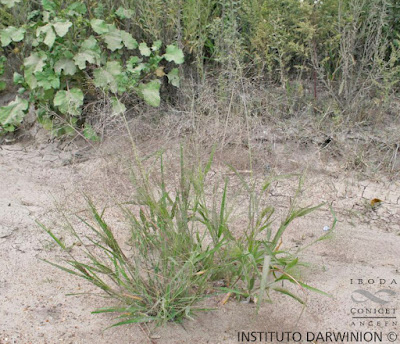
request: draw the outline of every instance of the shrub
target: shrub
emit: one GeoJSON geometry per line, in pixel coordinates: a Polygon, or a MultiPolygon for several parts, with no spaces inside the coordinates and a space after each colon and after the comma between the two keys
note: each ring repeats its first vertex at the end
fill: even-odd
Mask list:
{"type": "Polygon", "coordinates": [[[313,55],[313,62],[321,80],[340,109],[346,116],[347,120],[363,121],[367,119],[373,119],[385,111],[398,84],[400,68],[398,63],[400,54],[400,50],[392,36],[396,34],[390,13],[395,10],[388,2],[376,0],[371,1],[355,0],[350,0],[342,3],[338,13],[337,23],[335,29],[338,39],[334,40],[333,50],[326,50],[325,57],[321,53],[313,55]]]}
{"type": "MultiPolygon", "coordinates": [[[[131,11],[122,7],[110,13],[106,13],[98,7],[88,8],[81,2],[73,2],[64,7],[57,1],[43,0],[40,8],[29,13],[27,23],[19,27],[10,26],[0,31],[2,47],[25,46],[31,47],[30,51],[23,61],[23,75],[14,73],[14,82],[21,86],[19,93],[29,92],[29,102],[35,105],[39,122],[46,128],[52,129],[54,135],[68,134],[83,126],[84,137],[96,140],[96,134],[86,120],[81,108],[95,98],[106,95],[112,105],[112,115],[124,112],[126,108],[117,98],[126,93],[135,93],[142,97],[149,105],[157,107],[160,103],[160,78],[166,75],[173,86],[179,86],[179,74],[177,69],[171,67],[173,63],[180,64],[184,61],[182,50],[173,45],[168,45],[162,55],[162,41],[155,41],[150,47],[144,42],[138,43],[128,31],[124,30],[126,20],[132,16],[131,11]],[[164,72],[164,68],[168,69],[168,73],[164,72]]],[[[5,107],[0,108],[0,129],[11,132],[21,121],[27,109],[26,100],[19,98],[5,107]]]]}

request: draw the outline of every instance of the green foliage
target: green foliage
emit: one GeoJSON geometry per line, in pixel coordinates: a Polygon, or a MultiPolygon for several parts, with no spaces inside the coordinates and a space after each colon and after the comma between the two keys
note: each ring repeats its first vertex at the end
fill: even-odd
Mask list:
{"type": "Polygon", "coordinates": [[[179,80],[180,82],[179,76],[179,72],[177,68],[173,68],[167,75],[168,79],[170,84],[176,87],[179,87],[179,80]]]}
{"type": "Polygon", "coordinates": [[[25,32],[26,32],[24,28],[16,28],[11,26],[4,29],[1,32],[1,42],[3,47],[7,46],[12,42],[19,42],[23,40],[25,32]]]}
{"type": "Polygon", "coordinates": [[[85,128],[84,126],[83,134],[85,138],[91,141],[99,141],[99,138],[94,130],[90,124],[86,123],[85,124],[85,128]]]}
{"type": "MultiPolygon", "coordinates": [[[[0,0],[0,42],[7,55],[20,54],[16,60],[26,58],[21,70],[17,70],[26,80],[19,85],[31,93],[31,100],[37,109],[46,107],[48,119],[56,122],[54,127],[70,123],[68,116],[62,115],[51,101],[58,90],[81,88],[84,93],[84,104],[93,101],[93,95],[86,94],[85,85],[95,85],[95,94],[113,97],[125,92],[143,96],[149,93],[152,107],[158,102],[153,94],[156,84],[151,81],[163,78],[174,86],[179,86],[179,76],[175,64],[186,63],[187,69],[194,68],[200,81],[207,70],[217,77],[221,89],[244,76],[255,76],[286,87],[295,79],[305,91],[310,80],[314,84],[314,98],[318,98],[317,90],[323,86],[338,106],[341,112],[357,113],[370,106],[368,98],[380,104],[389,102],[390,96],[397,88],[400,43],[399,6],[398,0],[326,0],[322,1],[306,0],[169,0],[125,0],[89,2],[43,0],[39,2],[7,0],[0,0]],[[108,63],[117,61],[120,67],[108,63]],[[149,84],[148,92],[142,91],[149,84]]],[[[82,123],[87,116],[83,115],[77,123],[82,123]]]]}
{"type": "Polygon", "coordinates": [[[335,30],[337,34],[331,41],[331,49],[326,49],[325,55],[320,51],[315,52],[314,65],[319,74],[319,78],[334,99],[342,114],[346,115],[346,119],[361,121],[373,119],[381,113],[385,113],[391,99],[391,95],[396,91],[398,85],[400,72],[400,49],[396,46],[393,34],[395,28],[391,11],[395,11],[395,3],[377,0],[365,1],[348,0],[343,2],[339,14],[335,30]]]}
{"type": "Polygon", "coordinates": [[[255,30],[252,42],[258,54],[263,54],[265,60],[269,62],[268,66],[270,70],[275,69],[279,70],[280,81],[283,85],[286,80],[290,67],[301,66],[310,55],[310,44],[315,28],[312,26],[311,19],[313,7],[309,5],[306,1],[291,0],[277,1],[270,0],[264,2],[260,12],[261,17],[255,30]]]}
{"type": "Polygon", "coordinates": [[[175,46],[171,45],[168,45],[166,49],[166,54],[165,52],[164,57],[167,61],[171,62],[172,61],[178,64],[182,64],[184,61],[184,57],[183,53],[180,49],[175,46]]]}
{"type": "Polygon", "coordinates": [[[8,60],[3,56],[1,56],[0,59],[0,91],[3,91],[6,87],[7,85],[5,81],[3,80],[2,75],[4,74],[5,68],[5,62],[8,60]]]}
{"type": "Polygon", "coordinates": [[[83,104],[84,96],[82,91],[78,88],[74,88],[68,91],[62,90],[58,91],[54,97],[53,101],[55,106],[59,109],[62,114],[69,114],[73,116],[79,116],[81,112],[80,108],[83,104]]]}
{"type": "Polygon", "coordinates": [[[154,107],[158,107],[160,103],[160,97],[159,93],[160,87],[161,85],[159,81],[155,80],[145,84],[141,84],[139,87],[140,93],[147,103],[154,107]]]}
{"type": "Polygon", "coordinates": [[[28,101],[21,99],[18,96],[14,101],[10,102],[7,106],[0,107],[0,126],[1,130],[0,131],[11,132],[21,123],[27,111],[29,106],[28,101]]]}
{"type": "Polygon", "coordinates": [[[133,17],[134,11],[121,7],[119,7],[115,13],[120,19],[128,19],[133,17]]]}
{"type": "MultiPolygon", "coordinates": [[[[88,11],[85,4],[80,2],[68,2],[68,6],[52,0],[41,0],[41,10],[34,10],[29,16],[29,22],[19,27],[10,26],[0,31],[2,47],[7,47],[22,41],[24,46],[32,46],[31,51],[27,50],[22,67],[23,74],[14,80],[29,92],[29,102],[33,103],[39,113],[40,121],[48,126],[49,121],[53,122],[51,126],[54,134],[64,134],[72,131],[68,127],[81,123],[84,118],[82,109],[89,96],[84,85],[92,84],[110,98],[127,92],[139,95],[151,106],[160,106],[160,84],[156,71],[162,61],[180,64],[184,62],[182,51],[173,45],[167,45],[165,54],[161,54],[162,42],[157,40],[150,49],[145,42],[138,43],[129,32],[123,29],[125,23],[133,14],[132,10],[120,7],[109,15],[98,7],[95,13],[96,17],[92,17],[92,11],[88,11]]],[[[92,127],[83,126],[84,137],[96,137],[92,127]]],[[[179,75],[174,71],[169,79],[175,85],[179,84],[179,75]]],[[[113,107],[114,113],[121,113],[125,106],[121,104],[113,107]]],[[[6,5],[11,8],[17,3],[8,0],[6,5]]],[[[15,129],[17,123],[13,121],[13,126],[7,126],[7,130],[15,129]]]]}
{"type": "Polygon", "coordinates": [[[124,104],[120,102],[118,98],[116,97],[112,97],[111,99],[111,103],[112,107],[113,115],[117,115],[125,112],[126,110],[126,108],[124,104]]]}
{"type": "Polygon", "coordinates": [[[15,4],[21,2],[21,0],[1,0],[0,3],[5,5],[6,7],[10,8],[14,7],[15,4]]]}
{"type": "MultiPolygon", "coordinates": [[[[307,289],[319,291],[303,283],[296,276],[296,270],[302,265],[294,251],[280,249],[280,240],[293,220],[308,214],[322,206],[301,208],[297,207],[297,192],[287,215],[279,226],[274,226],[274,207],[266,203],[272,181],[265,181],[249,180],[234,170],[242,184],[231,189],[229,179],[217,179],[210,198],[211,179],[209,173],[212,167],[213,153],[206,164],[188,167],[181,151],[179,181],[167,181],[162,152],[157,159],[161,167],[153,181],[148,170],[143,167],[141,158],[137,157],[136,173],[133,177],[137,193],[128,204],[119,205],[126,217],[124,241],[129,240],[129,249],[124,251],[104,217],[105,211],[98,211],[89,198],[90,219],[79,218],[89,231],[85,235],[78,233],[66,215],[63,220],[71,232],[73,241],[79,245],[87,259],[77,258],[69,247],[51,230],[41,225],[68,256],[63,264],[49,263],[67,272],[87,280],[118,303],[113,307],[99,309],[94,313],[111,312],[119,314],[117,325],[155,321],[158,325],[170,321],[178,321],[200,309],[195,304],[212,292],[225,292],[258,304],[271,298],[270,291],[275,291],[289,296],[302,303],[303,299],[281,285],[284,280],[307,289]],[[243,211],[248,214],[246,220],[240,222],[240,231],[234,231],[233,219],[243,211]],[[217,280],[226,286],[220,288],[213,286],[217,280]],[[239,193],[241,197],[240,205],[235,198],[239,193]]],[[[317,240],[326,239],[326,235],[317,240]]]]}

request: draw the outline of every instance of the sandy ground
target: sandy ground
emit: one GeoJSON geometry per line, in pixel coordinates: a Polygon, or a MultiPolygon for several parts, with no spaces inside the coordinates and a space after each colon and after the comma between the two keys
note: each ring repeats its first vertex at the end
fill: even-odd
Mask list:
{"type": "MultiPolygon", "coordinates": [[[[303,273],[306,282],[331,294],[332,298],[309,292],[307,308],[282,295],[274,295],[274,304],[264,304],[257,316],[254,305],[239,303],[232,300],[222,306],[217,298],[210,299],[207,304],[217,309],[212,312],[202,313],[182,324],[170,324],[150,332],[146,326],[132,325],[103,330],[113,322],[112,315],[95,315],[90,312],[103,304],[98,298],[66,296],[66,294],[93,290],[91,286],[45,263],[41,259],[57,260],[59,254],[46,233],[37,226],[35,219],[57,223],[54,200],[81,206],[81,198],[75,199],[78,190],[94,191],[99,175],[109,179],[103,158],[91,157],[90,151],[84,153],[68,152],[56,148],[55,144],[42,143],[36,146],[19,144],[3,145],[0,151],[0,343],[99,343],[234,343],[247,342],[248,332],[263,331],[262,339],[251,342],[319,343],[340,341],[326,339],[327,332],[342,331],[382,333],[382,343],[400,343],[400,221],[400,182],[358,180],[328,168],[324,173],[311,172],[304,193],[306,203],[315,204],[324,201],[331,202],[339,218],[332,239],[318,243],[303,254],[303,258],[311,263],[311,267],[303,273]],[[370,209],[367,203],[376,196],[384,201],[376,211],[370,209]],[[282,332],[290,332],[289,339],[279,340],[282,332]],[[357,290],[367,291],[371,294],[360,294],[357,290]],[[353,317],[374,317],[365,320],[353,317]],[[293,332],[301,332],[293,337],[293,332]]],[[[331,224],[331,213],[324,209],[294,223],[284,241],[286,245],[303,244],[323,234],[323,227],[331,224]]],[[[276,204],[285,203],[290,197],[288,190],[278,185],[274,192],[276,204]]],[[[103,196],[109,192],[102,188],[103,196]]]]}

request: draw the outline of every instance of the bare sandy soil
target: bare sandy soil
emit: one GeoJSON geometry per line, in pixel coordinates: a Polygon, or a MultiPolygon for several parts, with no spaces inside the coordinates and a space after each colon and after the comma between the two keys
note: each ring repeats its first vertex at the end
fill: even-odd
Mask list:
{"type": "MultiPolygon", "coordinates": [[[[274,304],[264,304],[257,316],[253,304],[239,303],[233,300],[224,305],[219,304],[222,297],[209,299],[206,305],[217,308],[214,312],[199,313],[196,317],[181,324],[170,324],[152,331],[146,326],[131,325],[103,330],[113,322],[113,315],[94,315],[91,311],[105,304],[103,300],[90,297],[65,296],[66,294],[94,290],[88,284],[52,267],[40,259],[57,260],[59,253],[47,234],[35,223],[36,219],[52,224],[58,224],[54,200],[79,209],[85,206],[77,191],[83,190],[94,193],[101,199],[110,195],[106,185],[99,188],[98,180],[113,180],[114,192],[118,193],[118,175],[110,175],[105,159],[87,151],[82,152],[61,150],[51,143],[43,142],[35,146],[21,144],[3,145],[0,150],[0,343],[201,343],[234,343],[245,342],[249,331],[262,331],[262,342],[309,343],[341,342],[327,338],[327,332],[353,331],[382,333],[382,343],[400,343],[400,231],[400,182],[358,180],[325,163],[325,172],[310,171],[303,196],[306,204],[317,204],[323,201],[331,203],[337,213],[338,222],[331,239],[318,243],[304,252],[303,259],[312,263],[304,273],[304,281],[331,294],[332,298],[315,293],[308,293],[307,308],[282,295],[274,295],[274,304]],[[384,202],[378,209],[372,210],[367,203],[376,196],[384,202]],[[280,336],[285,332],[301,332],[290,338],[279,341],[280,336]],[[354,317],[371,317],[366,319],[354,317]]],[[[295,222],[284,240],[285,245],[301,245],[323,234],[323,227],[332,223],[331,213],[325,208],[295,222]]],[[[285,185],[277,185],[272,196],[276,204],[286,204],[291,195],[285,185]]]]}

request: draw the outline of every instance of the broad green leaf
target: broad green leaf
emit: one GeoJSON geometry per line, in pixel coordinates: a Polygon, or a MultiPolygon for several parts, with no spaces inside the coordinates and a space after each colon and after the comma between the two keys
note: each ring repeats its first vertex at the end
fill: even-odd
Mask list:
{"type": "Polygon", "coordinates": [[[100,2],[97,6],[97,7],[94,8],[93,12],[96,17],[104,17],[104,13],[105,9],[103,4],[101,3],[100,2]]]}
{"type": "Polygon", "coordinates": [[[39,37],[42,33],[45,34],[45,37],[43,41],[50,49],[52,47],[55,41],[56,37],[55,33],[51,24],[45,24],[47,25],[38,28],[36,32],[36,36],[39,37]]]}
{"type": "Polygon", "coordinates": [[[78,88],[73,88],[67,91],[63,90],[57,92],[55,96],[53,101],[55,106],[59,109],[61,113],[65,114],[69,114],[73,116],[79,116],[81,112],[80,108],[83,104],[84,95],[82,91],[78,88]]]}
{"type": "Polygon", "coordinates": [[[109,61],[108,63],[107,61],[106,67],[107,71],[108,71],[113,75],[117,75],[121,74],[121,65],[119,61],[109,61]]]}
{"type": "Polygon", "coordinates": [[[74,60],[76,65],[82,70],[86,68],[86,62],[93,64],[99,65],[101,58],[101,51],[97,41],[93,36],[91,36],[83,42],[80,48],[80,52],[74,56],[74,60]]]}
{"type": "Polygon", "coordinates": [[[35,76],[37,81],[37,85],[41,87],[43,87],[44,90],[57,89],[60,87],[60,79],[58,75],[54,73],[55,72],[51,69],[49,68],[45,70],[44,71],[35,73],[35,76]]]}
{"type": "Polygon", "coordinates": [[[16,28],[12,26],[10,26],[5,29],[1,30],[1,43],[3,47],[7,46],[12,42],[18,42],[22,40],[23,40],[26,30],[23,28],[16,28]]]}
{"type": "MultiPolygon", "coordinates": [[[[41,100],[48,102],[50,102],[52,101],[54,97],[55,89],[46,89],[48,90],[43,90],[39,96],[40,96],[41,100]]],[[[59,86],[58,89],[60,88],[59,86]]]]}
{"type": "Polygon", "coordinates": [[[47,57],[45,53],[41,51],[42,52],[37,53],[33,53],[28,57],[24,59],[24,67],[27,68],[32,68],[32,72],[36,73],[34,72],[42,71],[44,66],[45,66],[45,62],[47,59],[47,57]]]}
{"type": "Polygon", "coordinates": [[[118,29],[113,25],[108,25],[109,32],[105,34],[102,36],[109,50],[114,51],[123,47],[121,32],[119,29],[118,29]]]}
{"type": "Polygon", "coordinates": [[[94,78],[94,83],[96,87],[104,88],[110,85],[110,87],[115,89],[116,91],[117,86],[114,77],[107,71],[103,68],[99,68],[93,71],[94,78]]]}
{"type": "Polygon", "coordinates": [[[0,91],[1,91],[5,90],[7,85],[5,81],[0,80],[0,91]]]}
{"type": "Polygon", "coordinates": [[[125,31],[121,31],[121,37],[124,44],[127,49],[135,49],[139,46],[138,45],[137,41],[133,38],[131,34],[125,31]]]}
{"type": "Polygon", "coordinates": [[[6,47],[8,45],[12,42],[12,38],[11,37],[10,32],[6,32],[11,28],[9,27],[6,29],[1,30],[0,34],[1,44],[2,47],[6,47]]]}
{"type": "Polygon", "coordinates": [[[90,22],[92,29],[98,34],[103,34],[109,32],[109,26],[104,20],[98,19],[92,19],[90,22]]]}
{"type": "Polygon", "coordinates": [[[68,31],[72,24],[70,21],[67,21],[63,22],[57,22],[53,23],[53,26],[55,31],[59,37],[64,37],[68,31]]]}
{"type": "Polygon", "coordinates": [[[61,74],[61,72],[62,70],[65,75],[74,75],[76,72],[76,67],[74,61],[70,59],[61,59],[56,62],[54,66],[54,69],[56,73],[61,74]]]}
{"type": "Polygon", "coordinates": [[[24,74],[24,78],[26,82],[30,89],[35,89],[37,86],[37,80],[35,76],[32,72],[32,68],[27,68],[29,69],[25,69],[24,74]]]}
{"type": "Polygon", "coordinates": [[[46,36],[43,42],[50,48],[52,47],[55,41],[56,37],[55,33],[51,26],[50,26],[47,32],[46,31],[46,36]]]}
{"type": "Polygon", "coordinates": [[[98,64],[95,52],[91,51],[86,51],[88,52],[82,52],[75,55],[73,59],[78,68],[82,70],[86,68],[86,62],[90,63],[91,64],[98,64]]]}
{"type": "Polygon", "coordinates": [[[122,8],[124,7],[119,7],[115,13],[119,18],[123,19],[132,18],[133,14],[134,14],[133,10],[122,8]]]}
{"type": "Polygon", "coordinates": [[[45,130],[52,131],[54,125],[53,121],[49,118],[45,118],[41,119],[38,116],[38,121],[45,130]]]}
{"type": "Polygon", "coordinates": [[[162,44],[162,41],[158,40],[154,42],[153,41],[152,49],[153,51],[157,51],[161,48],[162,44]]]}
{"type": "Polygon", "coordinates": [[[168,82],[172,85],[176,87],[179,87],[180,83],[179,72],[177,68],[173,68],[167,75],[168,79],[168,82]]]}
{"type": "Polygon", "coordinates": [[[44,24],[45,23],[49,23],[51,14],[49,11],[44,11],[42,14],[44,24]]]}
{"type": "Polygon", "coordinates": [[[174,45],[168,45],[166,49],[166,53],[163,55],[165,59],[169,62],[173,61],[174,62],[177,64],[182,64],[184,61],[184,56],[182,50],[177,47],[174,45]]]}
{"type": "Polygon", "coordinates": [[[144,63],[140,63],[140,64],[133,68],[130,68],[128,64],[127,69],[127,70],[136,76],[139,77],[142,71],[146,71],[145,72],[149,70],[148,65],[144,63]]]}
{"type": "Polygon", "coordinates": [[[82,15],[86,14],[87,10],[86,6],[84,3],[80,2],[74,2],[67,8],[69,16],[78,14],[82,15]]]}
{"type": "Polygon", "coordinates": [[[14,131],[15,127],[19,125],[22,121],[29,106],[28,100],[20,99],[19,97],[15,97],[17,98],[6,106],[0,107],[0,125],[7,131],[14,131]]]}
{"type": "Polygon", "coordinates": [[[155,55],[150,57],[148,63],[152,67],[153,67],[157,68],[160,62],[163,58],[163,57],[158,55],[158,54],[155,55]]]}
{"type": "Polygon", "coordinates": [[[55,1],[47,0],[42,0],[42,6],[45,11],[55,12],[53,11],[55,11],[57,6],[56,5],[54,2],[55,1]]]}
{"type": "Polygon", "coordinates": [[[30,12],[29,13],[27,17],[28,22],[29,21],[34,18],[40,15],[42,13],[38,10],[34,10],[30,12]]]}
{"type": "Polygon", "coordinates": [[[0,74],[1,76],[4,72],[4,64],[7,60],[4,56],[0,56],[0,74]]]}
{"type": "Polygon", "coordinates": [[[14,34],[13,32],[12,39],[15,43],[16,42],[22,41],[24,37],[24,35],[26,31],[24,28],[18,28],[15,32],[14,34]]]}
{"type": "Polygon", "coordinates": [[[132,56],[127,62],[126,66],[128,71],[132,71],[132,69],[138,65],[138,63],[142,62],[142,58],[141,60],[138,56],[132,56]]]}
{"type": "Polygon", "coordinates": [[[154,80],[145,84],[141,84],[139,87],[139,93],[148,104],[154,107],[158,107],[160,104],[160,88],[161,84],[158,80],[154,80]]]}
{"type": "Polygon", "coordinates": [[[125,112],[126,110],[126,108],[124,104],[120,102],[118,98],[114,97],[112,97],[111,100],[112,109],[113,115],[117,115],[125,112]]]}
{"type": "Polygon", "coordinates": [[[94,78],[95,76],[94,82],[97,87],[104,88],[108,88],[114,93],[118,93],[118,78],[122,72],[122,68],[120,62],[116,61],[109,61],[104,68],[99,68],[94,71],[94,78]]]}
{"type": "Polygon", "coordinates": [[[94,36],[91,35],[88,39],[84,40],[81,45],[81,51],[87,50],[100,51],[100,49],[97,41],[94,36]]]}
{"type": "Polygon", "coordinates": [[[139,50],[141,54],[141,55],[145,56],[149,56],[151,55],[151,51],[150,49],[145,42],[143,42],[139,44],[139,50]]]}
{"type": "Polygon", "coordinates": [[[0,0],[1,3],[4,4],[7,8],[11,8],[15,6],[15,4],[21,2],[21,0],[0,0]]]}
{"type": "Polygon", "coordinates": [[[94,141],[98,141],[99,139],[98,135],[96,133],[93,128],[90,124],[86,123],[83,132],[84,137],[88,139],[89,140],[94,141]]]}
{"type": "MultiPolygon", "coordinates": [[[[61,48],[62,50],[63,59],[67,59],[71,60],[74,56],[74,53],[68,50],[66,50],[63,48],[61,48]]],[[[60,57],[62,56],[58,57],[58,58],[62,58],[60,57]]]]}

